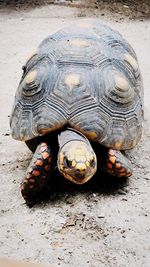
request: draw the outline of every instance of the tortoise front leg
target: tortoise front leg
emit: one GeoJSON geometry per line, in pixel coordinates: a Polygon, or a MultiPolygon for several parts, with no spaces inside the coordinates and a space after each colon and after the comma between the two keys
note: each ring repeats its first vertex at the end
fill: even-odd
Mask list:
{"type": "Polygon", "coordinates": [[[31,199],[33,200],[44,187],[46,187],[47,181],[49,180],[51,171],[52,169],[52,155],[50,147],[45,142],[41,142],[37,147],[27,171],[25,179],[22,181],[21,186],[21,191],[22,195],[27,202],[31,199]]]}
{"type": "Polygon", "coordinates": [[[108,173],[109,174],[113,176],[120,177],[128,177],[132,175],[132,168],[131,163],[127,158],[121,151],[114,150],[112,149],[108,149],[106,152],[105,156],[103,157],[102,162],[101,169],[108,173]]]}

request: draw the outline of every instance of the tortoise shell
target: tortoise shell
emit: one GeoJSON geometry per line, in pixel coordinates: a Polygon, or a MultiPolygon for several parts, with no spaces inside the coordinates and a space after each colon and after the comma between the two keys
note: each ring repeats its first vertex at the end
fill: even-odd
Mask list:
{"type": "Polygon", "coordinates": [[[119,150],[129,149],[135,146],[141,137],[143,111],[142,107],[143,97],[142,82],[136,55],[132,48],[122,37],[119,33],[102,24],[95,20],[93,21],[84,21],[61,30],[45,39],[39,46],[37,50],[27,62],[23,68],[24,72],[16,93],[15,101],[11,117],[10,123],[12,131],[12,136],[16,139],[26,141],[34,138],[38,136],[42,136],[66,126],[73,128],[83,133],[86,137],[107,147],[119,150]]]}

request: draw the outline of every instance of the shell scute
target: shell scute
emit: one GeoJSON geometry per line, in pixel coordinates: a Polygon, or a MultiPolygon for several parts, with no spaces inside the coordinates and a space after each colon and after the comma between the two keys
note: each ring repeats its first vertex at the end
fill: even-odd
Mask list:
{"type": "Polygon", "coordinates": [[[132,148],[140,140],[142,125],[142,115],[143,96],[142,81],[135,52],[129,44],[122,37],[119,33],[102,24],[95,20],[79,22],[76,26],[65,28],[50,36],[41,43],[36,52],[27,62],[25,66],[23,75],[16,94],[15,102],[11,117],[11,125],[13,137],[20,140],[28,140],[40,135],[44,135],[50,132],[65,126],[66,124],[84,133],[89,139],[100,143],[108,147],[120,150],[132,148]]]}

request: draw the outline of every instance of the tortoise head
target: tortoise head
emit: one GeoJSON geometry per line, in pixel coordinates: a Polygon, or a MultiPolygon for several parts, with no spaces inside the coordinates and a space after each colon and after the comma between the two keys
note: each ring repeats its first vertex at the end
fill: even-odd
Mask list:
{"type": "Polygon", "coordinates": [[[82,184],[86,182],[93,176],[97,169],[97,159],[95,154],[90,144],[78,140],[74,140],[65,144],[60,150],[58,154],[58,167],[62,175],[69,180],[77,184],[82,184]]]}

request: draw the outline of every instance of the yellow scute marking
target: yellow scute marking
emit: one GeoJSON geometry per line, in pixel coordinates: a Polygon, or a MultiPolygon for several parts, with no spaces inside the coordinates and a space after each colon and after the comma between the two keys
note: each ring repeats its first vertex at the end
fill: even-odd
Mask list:
{"type": "Polygon", "coordinates": [[[125,61],[131,65],[131,68],[132,66],[135,71],[138,69],[138,65],[136,61],[131,55],[127,53],[125,56],[125,61]]]}
{"type": "Polygon", "coordinates": [[[74,39],[70,41],[70,44],[77,47],[87,47],[91,44],[87,41],[82,39],[74,39]]]}
{"type": "Polygon", "coordinates": [[[34,82],[32,81],[35,81],[37,74],[37,73],[34,69],[34,71],[29,72],[27,75],[25,79],[27,84],[30,84],[34,82]]]}
{"type": "Polygon", "coordinates": [[[123,143],[120,141],[119,141],[115,143],[115,148],[116,150],[120,150],[122,146],[123,143]]]}
{"type": "Polygon", "coordinates": [[[128,81],[124,78],[120,76],[116,77],[116,87],[124,91],[128,90],[129,86],[129,85],[128,81]]]}
{"type": "Polygon", "coordinates": [[[93,131],[89,132],[87,132],[86,135],[89,139],[94,140],[97,138],[97,133],[93,131]]]}
{"type": "Polygon", "coordinates": [[[65,84],[71,89],[75,86],[79,85],[80,83],[80,76],[77,74],[70,74],[66,76],[65,79],[65,84]]]}

